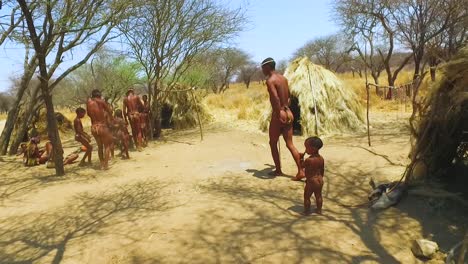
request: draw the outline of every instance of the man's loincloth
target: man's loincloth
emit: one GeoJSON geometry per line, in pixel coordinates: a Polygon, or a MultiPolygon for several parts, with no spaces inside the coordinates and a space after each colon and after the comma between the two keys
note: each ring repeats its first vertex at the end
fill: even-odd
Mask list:
{"type": "Polygon", "coordinates": [[[92,134],[95,136],[108,136],[109,130],[108,126],[106,124],[102,123],[94,123],[96,124],[92,124],[91,129],[92,134]]]}
{"type": "Polygon", "coordinates": [[[129,118],[132,123],[135,122],[140,122],[140,113],[138,112],[133,112],[129,113],[129,118]]]}
{"type": "Polygon", "coordinates": [[[282,125],[291,125],[293,122],[294,121],[294,117],[292,111],[290,110],[288,106],[285,106],[280,109],[279,117],[279,121],[280,121],[282,125]]]}

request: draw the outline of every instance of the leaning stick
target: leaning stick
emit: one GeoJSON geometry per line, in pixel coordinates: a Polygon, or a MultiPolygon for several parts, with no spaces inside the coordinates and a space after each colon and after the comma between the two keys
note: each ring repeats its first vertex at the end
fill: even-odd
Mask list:
{"type": "Polygon", "coordinates": [[[314,104],[315,124],[315,133],[318,137],[318,129],[319,123],[317,115],[318,115],[317,110],[316,100],[315,95],[315,89],[313,87],[311,80],[310,74],[309,65],[307,64],[308,75],[310,87],[311,87],[313,100],[314,104]]]}
{"type": "MultiPolygon", "coordinates": [[[[369,147],[371,146],[370,131],[369,109],[370,107],[370,95],[368,79],[367,72],[367,65],[365,68],[365,78],[366,86],[367,104],[366,111],[367,127],[367,131],[368,143],[369,147]]],[[[367,60],[367,43],[365,43],[365,55],[364,59],[367,60]]],[[[367,61],[365,61],[365,66],[367,63],[367,61]]]]}
{"type": "Polygon", "coordinates": [[[194,95],[193,89],[194,91],[195,87],[194,86],[191,90],[190,88],[190,93],[191,93],[196,112],[199,125],[201,140],[202,142],[203,140],[203,132],[202,125],[199,112],[198,105],[198,104],[194,95]]]}

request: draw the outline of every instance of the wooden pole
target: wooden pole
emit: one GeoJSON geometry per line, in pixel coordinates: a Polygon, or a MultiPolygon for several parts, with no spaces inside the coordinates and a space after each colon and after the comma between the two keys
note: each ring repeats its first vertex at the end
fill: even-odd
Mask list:
{"type": "MultiPolygon", "coordinates": [[[[370,107],[370,95],[368,79],[367,72],[367,66],[365,66],[365,78],[366,86],[367,104],[366,116],[367,122],[367,131],[368,143],[369,147],[371,146],[370,131],[369,109],[370,107]]],[[[367,65],[367,61],[366,63],[367,57],[367,43],[365,43],[365,58],[364,56],[365,61],[364,65],[367,65]]]]}
{"type": "Polygon", "coordinates": [[[190,91],[190,93],[191,93],[196,112],[199,125],[201,140],[202,142],[203,140],[203,132],[202,125],[199,113],[198,105],[193,91],[196,88],[192,88],[190,91]]]}
{"type": "Polygon", "coordinates": [[[315,128],[315,133],[317,136],[319,135],[318,132],[319,123],[317,110],[316,101],[315,89],[313,87],[311,80],[309,66],[307,63],[308,76],[310,85],[312,91],[312,95],[314,104],[315,128]]]}

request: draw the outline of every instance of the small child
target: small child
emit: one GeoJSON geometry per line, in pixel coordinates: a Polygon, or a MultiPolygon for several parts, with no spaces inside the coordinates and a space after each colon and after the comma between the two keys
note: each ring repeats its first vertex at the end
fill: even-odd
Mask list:
{"type": "Polygon", "coordinates": [[[123,115],[122,110],[118,109],[117,109],[114,114],[114,124],[113,124],[116,134],[117,139],[120,143],[121,151],[121,155],[123,159],[129,159],[129,151],[128,153],[130,136],[127,128],[127,124],[123,117],[123,115]]]}
{"type": "Polygon", "coordinates": [[[304,190],[304,210],[303,214],[308,216],[311,212],[311,203],[310,199],[312,194],[314,194],[316,202],[316,214],[322,214],[322,193],[324,170],[324,160],[321,155],[320,157],[319,150],[323,147],[323,143],[321,139],[317,137],[311,137],[306,140],[304,144],[306,149],[305,152],[300,154],[301,160],[301,166],[305,169],[306,183],[304,190]],[[304,160],[305,153],[309,154],[310,156],[304,160]]]}
{"type": "Polygon", "coordinates": [[[75,139],[78,142],[85,146],[86,150],[85,154],[79,164],[81,166],[85,165],[85,161],[88,156],[88,165],[91,165],[92,147],[90,143],[91,141],[91,137],[84,131],[83,126],[81,120],[85,115],[86,114],[86,110],[84,108],[80,107],[76,109],[76,115],[77,115],[74,121],[75,139]]]}

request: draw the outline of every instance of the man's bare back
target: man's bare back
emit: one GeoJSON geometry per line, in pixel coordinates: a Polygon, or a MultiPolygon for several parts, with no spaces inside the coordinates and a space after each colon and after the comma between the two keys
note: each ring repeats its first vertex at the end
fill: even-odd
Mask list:
{"type": "Polygon", "coordinates": [[[133,138],[138,150],[140,150],[143,144],[142,128],[141,123],[140,110],[144,108],[144,106],[139,96],[134,94],[134,92],[131,88],[127,93],[127,97],[124,98],[123,103],[123,112],[125,121],[130,123],[132,131],[133,138]]]}
{"type": "Polygon", "coordinates": [[[113,137],[110,128],[112,120],[112,111],[107,103],[101,98],[101,94],[99,90],[93,90],[92,97],[88,99],[87,104],[87,112],[92,124],[91,131],[95,139],[98,146],[98,153],[101,164],[101,169],[107,169],[113,142],[113,137]]]}
{"type": "Polygon", "coordinates": [[[288,83],[286,78],[275,71],[275,63],[273,59],[267,58],[262,64],[262,71],[267,78],[266,82],[270,98],[270,102],[272,107],[272,115],[269,130],[270,147],[276,170],[271,174],[276,175],[282,175],[281,164],[277,145],[280,135],[282,135],[290,152],[296,164],[298,171],[294,180],[299,180],[304,177],[304,173],[301,167],[299,153],[295,147],[292,140],[293,134],[293,129],[292,125],[293,119],[293,114],[289,108],[290,96],[288,83]]]}

